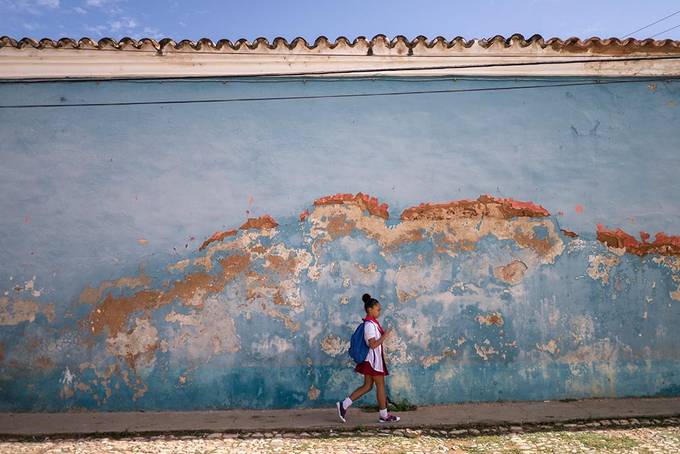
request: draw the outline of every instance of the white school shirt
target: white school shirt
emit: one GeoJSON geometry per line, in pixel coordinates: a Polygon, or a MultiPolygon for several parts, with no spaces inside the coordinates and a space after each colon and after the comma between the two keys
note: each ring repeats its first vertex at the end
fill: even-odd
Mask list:
{"type": "Polygon", "coordinates": [[[367,320],[364,323],[364,339],[369,348],[365,361],[367,361],[376,372],[384,372],[382,354],[383,353],[382,344],[371,350],[368,340],[372,338],[376,340],[380,340],[381,335],[377,326],[374,322],[367,320]]]}

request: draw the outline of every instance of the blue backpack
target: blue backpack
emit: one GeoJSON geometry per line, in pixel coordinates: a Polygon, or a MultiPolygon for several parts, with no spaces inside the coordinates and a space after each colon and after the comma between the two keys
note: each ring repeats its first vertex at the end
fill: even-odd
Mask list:
{"type": "Polygon", "coordinates": [[[369,347],[366,343],[364,339],[364,322],[362,322],[356,329],[354,333],[351,338],[349,350],[348,352],[351,358],[358,364],[364,362],[369,351],[369,347]]]}

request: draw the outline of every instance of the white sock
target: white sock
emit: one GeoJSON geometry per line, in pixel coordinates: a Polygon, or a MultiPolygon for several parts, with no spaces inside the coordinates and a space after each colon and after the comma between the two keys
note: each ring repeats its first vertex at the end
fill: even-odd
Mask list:
{"type": "Polygon", "coordinates": [[[388,414],[387,409],[380,409],[379,412],[380,417],[385,418],[387,418],[388,414]]]}
{"type": "Polygon", "coordinates": [[[345,410],[351,406],[353,402],[348,396],[347,399],[346,397],[342,403],[343,409],[345,410]]]}

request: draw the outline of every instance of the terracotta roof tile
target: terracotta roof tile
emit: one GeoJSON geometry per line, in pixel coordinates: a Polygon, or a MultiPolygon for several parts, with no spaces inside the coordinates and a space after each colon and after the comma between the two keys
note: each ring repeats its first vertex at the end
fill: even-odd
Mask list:
{"type": "Polygon", "coordinates": [[[99,49],[177,51],[204,51],[235,52],[284,50],[304,52],[317,51],[327,51],[331,54],[338,49],[362,50],[369,54],[376,49],[392,50],[401,49],[409,55],[419,49],[462,50],[476,46],[483,49],[517,49],[533,47],[567,53],[587,53],[609,55],[622,55],[639,53],[650,54],[680,54],[680,41],[647,39],[643,40],[593,37],[583,40],[575,37],[564,39],[555,38],[545,39],[539,35],[534,35],[527,39],[517,33],[507,38],[498,35],[488,39],[473,39],[469,40],[459,37],[448,40],[440,36],[430,39],[420,35],[411,40],[399,35],[391,39],[383,35],[377,35],[370,39],[361,36],[351,40],[342,36],[332,41],[321,35],[311,44],[301,37],[289,41],[279,36],[271,41],[261,37],[251,41],[240,39],[234,42],[224,39],[214,42],[206,37],[197,41],[183,40],[177,42],[167,37],[158,41],[148,38],[137,40],[126,38],[117,41],[110,38],[102,38],[98,42],[86,37],[78,40],[70,38],[62,38],[58,40],[23,38],[19,40],[6,36],[0,37],[0,48],[9,47],[20,49],[99,49]]]}

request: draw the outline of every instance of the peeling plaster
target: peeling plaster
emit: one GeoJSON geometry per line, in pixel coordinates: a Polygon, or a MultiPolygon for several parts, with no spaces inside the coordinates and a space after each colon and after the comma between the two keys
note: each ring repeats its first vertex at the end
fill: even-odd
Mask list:
{"type": "Polygon", "coordinates": [[[331,335],[322,339],[320,344],[323,351],[327,354],[331,356],[336,356],[347,353],[349,348],[349,342],[342,339],[335,335],[331,335]]]}
{"type": "Polygon", "coordinates": [[[383,344],[386,358],[389,364],[407,364],[412,361],[412,357],[408,352],[408,348],[407,344],[397,333],[393,332],[393,334],[387,338],[383,344]]]}
{"type": "MultiPolygon", "coordinates": [[[[69,353],[92,348],[93,361],[80,362],[78,378],[62,374],[59,394],[64,403],[89,395],[102,407],[126,388],[134,401],[151,398],[156,374],[168,374],[176,384],[190,390],[201,385],[205,371],[255,365],[263,361],[284,368],[305,368],[316,380],[298,392],[309,402],[323,403],[329,388],[346,386],[353,375],[338,372],[353,365],[347,355],[350,333],[347,321],[362,314],[361,293],[366,290],[379,297],[397,330],[385,343],[393,390],[407,396],[419,389],[412,370],[431,375],[435,385],[463,377],[481,360],[487,363],[516,365],[512,358],[527,359],[530,352],[548,353],[550,360],[538,360],[546,375],[552,361],[568,365],[570,371],[565,383],[574,392],[609,393],[614,387],[597,383],[587,390],[585,364],[612,380],[617,380],[615,361],[623,352],[630,357],[635,343],[615,345],[597,331],[600,323],[591,313],[577,314],[559,308],[556,297],[539,299],[547,308],[532,310],[537,288],[534,278],[561,279],[556,267],[564,252],[579,258],[573,286],[583,285],[578,273],[587,274],[602,287],[619,291],[633,274],[625,265],[626,254],[653,256],[647,261],[671,272],[667,283],[679,286],[669,296],[680,295],[680,258],[674,254],[672,237],[658,236],[654,242],[632,240],[619,232],[611,235],[600,228],[598,241],[608,246],[605,254],[587,254],[603,248],[595,242],[565,234],[545,209],[533,203],[489,197],[439,204],[424,204],[404,210],[398,223],[389,223],[388,206],[362,194],[321,198],[294,224],[300,240],[290,245],[291,224],[279,223],[269,216],[249,219],[238,229],[217,232],[196,251],[148,275],[140,266],[139,273],[84,286],[76,303],[87,305],[87,315],[77,321],[81,330],[55,338],[33,336],[31,364],[45,370],[64,367],[69,353]],[[538,328],[542,340],[553,332],[560,333],[546,342],[527,342],[522,333],[538,328]],[[610,271],[617,267],[616,282],[610,282],[610,271]],[[538,313],[542,324],[527,321],[538,313]]],[[[0,325],[14,326],[24,322],[29,330],[56,322],[55,306],[17,296],[36,293],[35,276],[0,297],[0,325]]],[[[670,335],[647,308],[639,318],[654,324],[658,339],[670,335]]],[[[17,364],[16,348],[4,346],[0,362],[17,364]]],[[[661,296],[645,296],[645,307],[661,296]]],[[[653,292],[659,276],[646,289],[653,292]]]]}
{"type": "Polygon", "coordinates": [[[423,367],[427,369],[441,362],[444,358],[448,357],[452,357],[457,354],[457,350],[448,348],[445,348],[440,355],[431,355],[422,357],[420,361],[423,367]]]}
{"type": "Polygon", "coordinates": [[[320,395],[320,390],[314,386],[312,385],[311,385],[308,391],[307,396],[308,400],[313,401],[318,399],[320,395]]]}
{"type": "Polygon", "coordinates": [[[557,346],[557,341],[554,339],[550,339],[547,343],[543,344],[536,344],[536,348],[540,351],[549,353],[554,356],[558,354],[559,353],[559,349],[557,346]]]}
{"type": "Polygon", "coordinates": [[[156,357],[155,352],[159,345],[158,330],[146,319],[135,318],[134,323],[134,327],[127,333],[119,332],[115,337],[107,339],[107,346],[109,352],[127,362],[130,368],[137,370],[140,368],[149,368],[153,367],[156,357]]]}
{"type": "Polygon", "coordinates": [[[493,356],[498,354],[499,352],[489,345],[483,345],[474,344],[474,348],[477,355],[485,361],[487,361],[493,356]]]}
{"type": "Polygon", "coordinates": [[[513,285],[521,282],[528,268],[524,262],[517,260],[515,260],[508,264],[508,265],[496,267],[494,270],[494,276],[498,279],[513,285]]]}
{"type": "Polygon", "coordinates": [[[612,255],[591,255],[588,257],[589,265],[587,271],[588,275],[594,280],[599,280],[604,284],[609,284],[609,274],[612,268],[616,266],[620,263],[619,257],[612,255]]]}
{"type": "Polygon", "coordinates": [[[23,322],[31,322],[35,321],[37,314],[44,314],[50,322],[54,320],[55,314],[53,304],[45,304],[29,300],[10,300],[8,297],[4,296],[0,298],[0,326],[6,326],[17,325],[23,322]]]}
{"type": "Polygon", "coordinates": [[[478,315],[476,318],[480,325],[494,325],[499,327],[503,326],[504,322],[502,315],[497,312],[483,315],[478,315]]]}

